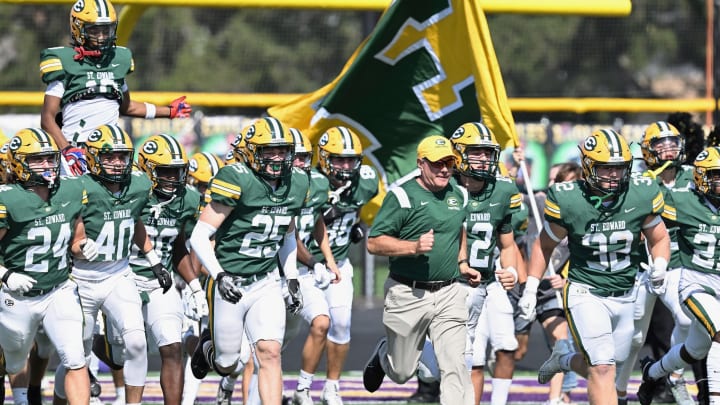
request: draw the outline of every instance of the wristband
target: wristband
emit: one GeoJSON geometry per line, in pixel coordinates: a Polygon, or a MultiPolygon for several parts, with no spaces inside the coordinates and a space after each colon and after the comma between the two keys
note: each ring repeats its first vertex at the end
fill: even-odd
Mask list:
{"type": "Polygon", "coordinates": [[[202,288],[200,283],[198,279],[196,278],[197,279],[193,279],[190,283],[189,281],[188,286],[193,293],[194,293],[201,290],[202,288]]]}
{"type": "Polygon", "coordinates": [[[5,268],[5,273],[3,274],[1,279],[3,283],[7,284],[7,282],[10,276],[13,272],[6,269],[5,268]]]}
{"type": "Polygon", "coordinates": [[[154,119],[156,115],[156,107],[154,104],[145,102],[146,110],[145,118],[148,119],[154,119]]]}
{"type": "Polygon", "coordinates": [[[525,287],[525,293],[531,292],[536,294],[540,281],[537,277],[532,276],[528,276],[527,279],[525,287]]]}
{"type": "Polygon", "coordinates": [[[147,252],[146,251],[145,256],[149,263],[151,267],[152,267],[160,263],[160,259],[157,254],[154,250],[151,250],[147,252]]]}

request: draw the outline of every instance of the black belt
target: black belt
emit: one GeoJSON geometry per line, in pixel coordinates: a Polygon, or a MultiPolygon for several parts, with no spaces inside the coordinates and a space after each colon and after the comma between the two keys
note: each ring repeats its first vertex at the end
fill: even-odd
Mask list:
{"type": "Polygon", "coordinates": [[[53,286],[46,289],[32,289],[27,292],[22,294],[25,297],[36,297],[41,296],[47,294],[51,292],[57,288],[61,286],[59,285],[55,285],[57,286],[53,286]]]}
{"type": "Polygon", "coordinates": [[[422,289],[433,292],[437,291],[446,286],[453,284],[457,279],[453,279],[441,281],[419,281],[413,280],[390,272],[389,277],[392,279],[400,283],[408,286],[412,288],[422,289]]]}

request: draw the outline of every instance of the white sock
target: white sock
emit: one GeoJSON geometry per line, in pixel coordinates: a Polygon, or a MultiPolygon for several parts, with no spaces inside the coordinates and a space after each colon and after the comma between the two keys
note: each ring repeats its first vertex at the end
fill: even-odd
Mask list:
{"type": "Polygon", "coordinates": [[[326,379],[324,389],[325,390],[339,391],[339,380],[336,380],[326,379]]]}
{"type": "Polygon", "coordinates": [[[185,375],[181,405],[194,405],[194,403],[202,381],[193,376],[190,364],[192,359],[188,358],[185,365],[185,375]]]}
{"type": "Polygon", "coordinates": [[[682,345],[675,345],[659,360],[651,365],[649,371],[649,376],[654,379],[659,379],[669,374],[676,369],[683,368],[688,365],[681,357],[680,353],[682,345]]]}
{"type": "Polygon", "coordinates": [[[512,383],[512,379],[507,379],[493,378],[492,382],[491,405],[506,405],[510,387],[512,383]]]}
{"type": "Polygon", "coordinates": [[[28,405],[27,388],[12,388],[12,392],[14,405],[28,405]]]}
{"type": "MultiPolygon", "coordinates": [[[[720,343],[713,342],[707,356],[708,389],[710,393],[716,392],[714,393],[720,392],[720,343]]],[[[714,395],[709,395],[709,401],[711,405],[715,405],[720,404],[720,396],[714,395]]]]}
{"type": "Polygon", "coordinates": [[[228,391],[233,391],[236,383],[237,382],[237,378],[230,376],[225,376],[221,378],[220,385],[223,390],[228,391]]]}
{"type": "Polygon", "coordinates": [[[300,374],[298,378],[298,381],[296,390],[299,391],[310,388],[314,377],[314,373],[309,373],[301,369],[300,374]]]}

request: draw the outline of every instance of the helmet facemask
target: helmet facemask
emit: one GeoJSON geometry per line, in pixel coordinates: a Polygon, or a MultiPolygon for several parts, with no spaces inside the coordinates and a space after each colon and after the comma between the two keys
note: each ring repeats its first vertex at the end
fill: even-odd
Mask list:
{"type": "Polygon", "coordinates": [[[497,174],[500,151],[499,146],[482,146],[457,144],[456,149],[460,152],[461,158],[461,164],[458,168],[459,172],[464,175],[479,180],[490,180],[495,178],[497,174]]]}
{"type": "Polygon", "coordinates": [[[92,24],[84,24],[81,30],[81,34],[83,38],[82,46],[86,49],[91,50],[99,50],[104,53],[115,47],[117,23],[113,21],[112,23],[92,24]]]}
{"type": "Polygon", "coordinates": [[[656,163],[654,166],[659,167],[663,165],[669,160],[673,165],[677,166],[681,165],[685,158],[683,153],[684,149],[684,139],[679,136],[665,136],[667,137],[658,138],[653,140],[648,148],[648,152],[652,154],[656,163]],[[672,153],[674,157],[668,158],[665,156],[670,153],[672,153]]]}
{"type": "MultiPolygon", "coordinates": [[[[624,163],[600,163],[594,162],[586,171],[588,174],[586,180],[591,189],[598,191],[602,194],[609,195],[615,195],[623,193],[627,189],[630,179],[631,174],[632,162],[624,163]],[[598,169],[606,169],[611,171],[605,175],[599,173],[598,169]],[[614,177],[611,175],[613,170],[615,173],[614,177]]],[[[584,167],[587,162],[583,162],[584,167]]]]}
{"type": "Polygon", "coordinates": [[[92,157],[96,162],[97,167],[100,169],[98,173],[92,173],[97,177],[102,180],[113,183],[126,183],[129,179],[132,169],[132,162],[131,158],[133,154],[133,150],[125,151],[101,150],[97,155],[92,157]]]}
{"type": "Polygon", "coordinates": [[[20,180],[24,186],[30,186],[41,185],[53,188],[60,174],[60,152],[52,151],[54,152],[44,152],[21,155],[17,154],[16,158],[23,167],[28,176],[20,180]],[[46,160],[48,164],[45,165],[46,160]]]}
{"type": "Polygon", "coordinates": [[[329,175],[336,180],[343,183],[349,181],[353,181],[357,176],[362,163],[362,155],[329,155],[327,158],[327,166],[329,169],[329,175]]]}
{"type": "Polygon", "coordinates": [[[294,157],[294,161],[293,165],[296,167],[308,172],[311,170],[312,162],[312,152],[299,152],[296,150],[294,157]]]}
{"type": "Polygon", "coordinates": [[[267,144],[269,145],[260,145],[248,144],[248,151],[253,154],[253,158],[252,169],[259,175],[268,180],[276,180],[284,178],[290,174],[293,166],[294,155],[292,145],[287,144],[277,145],[267,144]],[[251,147],[253,151],[249,151],[251,147]],[[282,150],[284,150],[284,157],[283,154],[282,150]]]}
{"type": "Polygon", "coordinates": [[[187,176],[187,165],[159,165],[152,168],[152,174],[151,178],[153,182],[153,190],[158,196],[169,199],[177,195],[181,194],[185,187],[187,176]]]}

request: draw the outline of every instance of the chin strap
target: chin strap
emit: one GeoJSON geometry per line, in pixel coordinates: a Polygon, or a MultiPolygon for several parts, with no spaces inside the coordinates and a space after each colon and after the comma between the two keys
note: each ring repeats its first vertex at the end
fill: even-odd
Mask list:
{"type": "Polygon", "coordinates": [[[79,61],[85,58],[86,57],[98,57],[102,56],[102,51],[98,50],[87,50],[83,47],[81,46],[77,46],[79,47],[74,47],[74,49],[76,53],[73,57],[74,60],[79,61]]]}
{"type": "Polygon", "coordinates": [[[672,161],[667,160],[662,166],[661,166],[654,170],[648,170],[643,173],[644,178],[645,177],[649,177],[653,179],[657,179],[655,178],[660,174],[668,167],[672,164],[672,161]]]}
{"type": "Polygon", "coordinates": [[[602,196],[590,196],[589,201],[594,204],[594,208],[599,209],[604,201],[612,196],[612,194],[606,194],[602,196]]]}

